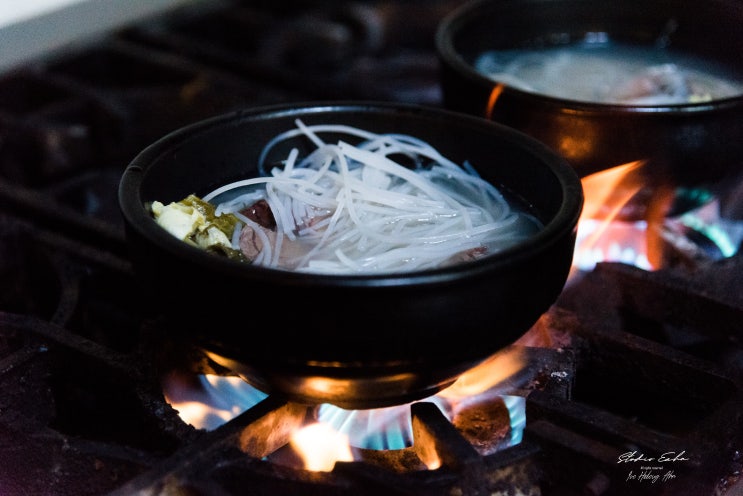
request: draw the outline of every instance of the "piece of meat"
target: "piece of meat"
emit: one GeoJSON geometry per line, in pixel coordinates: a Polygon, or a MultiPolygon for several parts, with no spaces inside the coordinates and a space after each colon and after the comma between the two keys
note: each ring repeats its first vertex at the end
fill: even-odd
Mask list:
{"type": "MultiPolygon", "coordinates": [[[[263,247],[262,237],[252,228],[248,226],[244,226],[241,231],[239,241],[240,249],[247,259],[253,261],[258,255],[263,247]]],[[[276,233],[274,230],[262,227],[262,231],[268,238],[271,245],[275,245],[276,233]]]]}
{"type": "Polygon", "coordinates": [[[462,251],[455,254],[446,261],[445,265],[453,265],[461,263],[475,260],[487,254],[487,248],[483,246],[478,247],[462,251]]]}
{"type": "Polygon", "coordinates": [[[266,228],[272,229],[276,227],[276,223],[275,218],[271,210],[269,205],[265,200],[261,199],[241,211],[241,213],[258,224],[266,228]]]}
{"type": "Polygon", "coordinates": [[[627,81],[615,90],[613,97],[618,101],[650,104],[670,101],[684,104],[689,99],[691,92],[689,84],[683,72],[671,63],[662,65],[654,66],[648,68],[640,74],[627,81]]]}
{"type": "MultiPolygon", "coordinates": [[[[283,237],[281,251],[278,262],[279,267],[290,269],[295,269],[294,262],[306,253],[308,249],[307,244],[297,240],[292,240],[287,237],[283,237]]],[[[247,259],[252,261],[256,258],[263,248],[263,237],[258,234],[254,229],[249,226],[244,226],[240,234],[239,243],[240,249],[247,259]]],[[[261,231],[265,234],[271,246],[276,246],[277,231],[260,226],[261,231]]]]}

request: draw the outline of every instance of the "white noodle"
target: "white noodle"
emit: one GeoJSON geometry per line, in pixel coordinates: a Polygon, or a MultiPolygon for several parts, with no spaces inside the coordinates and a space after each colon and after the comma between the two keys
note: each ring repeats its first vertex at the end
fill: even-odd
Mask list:
{"type": "Polygon", "coordinates": [[[231,248],[239,250],[239,238],[243,227],[242,223],[238,222],[235,225],[231,238],[231,248]]]}
{"type": "MultiPolygon", "coordinates": [[[[421,139],[401,134],[377,134],[344,125],[307,125],[296,119],[297,127],[275,136],[261,151],[258,167],[264,176],[226,184],[204,196],[203,200],[215,202],[217,215],[233,212],[247,228],[256,232],[261,250],[251,263],[283,269],[322,273],[363,273],[409,271],[440,267],[458,259],[471,258],[503,249],[531,235],[543,226],[535,217],[511,206],[496,187],[482,179],[468,162],[459,166],[421,139]],[[292,148],[286,159],[276,163],[267,171],[265,162],[270,150],[280,143],[302,137],[307,139],[316,147],[302,158],[297,148],[292,148]],[[266,200],[276,222],[274,242],[266,230],[240,212],[260,199],[266,200]],[[331,144],[320,138],[323,133],[347,137],[331,144]],[[232,191],[239,191],[234,197],[219,203],[220,196],[232,191]],[[405,166],[394,158],[407,157],[405,166]]],[[[233,234],[232,245],[239,248],[239,234],[233,234]]]]}
{"type": "Polygon", "coordinates": [[[253,229],[260,239],[263,248],[257,258],[252,263],[261,264],[265,258],[271,260],[272,253],[272,249],[270,241],[267,234],[260,228],[260,225],[239,212],[234,214],[250,228],[253,229]]]}

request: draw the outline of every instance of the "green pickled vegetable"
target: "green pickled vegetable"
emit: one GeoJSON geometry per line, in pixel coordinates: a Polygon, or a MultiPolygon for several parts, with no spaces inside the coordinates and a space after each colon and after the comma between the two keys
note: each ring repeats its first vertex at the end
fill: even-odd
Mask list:
{"type": "Polygon", "coordinates": [[[215,206],[191,193],[185,198],[177,202],[173,202],[167,206],[159,202],[153,202],[151,210],[157,222],[164,228],[187,243],[201,248],[213,253],[225,256],[229,258],[243,261],[247,260],[241,250],[233,248],[230,241],[240,221],[234,214],[226,213],[217,216],[215,206]]]}

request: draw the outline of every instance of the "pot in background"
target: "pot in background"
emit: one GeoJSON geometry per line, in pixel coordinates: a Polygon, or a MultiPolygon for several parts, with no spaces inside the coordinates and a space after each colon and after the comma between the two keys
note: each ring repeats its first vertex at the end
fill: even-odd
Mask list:
{"type": "Polygon", "coordinates": [[[739,167],[743,161],[743,94],[716,100],[679,104],[612,104],[572,100],[521,90],[490,78],[475,68],[475,60],[483,51],[563,45],[587,40],[636,44],[646,47],[660,46],[724,65],[743,79],[743,4],[737,1],[713,0],[706,2],[687,2],[680,0],[624,1],[598,0],[475,0],[464,4],[447,16],[438,27],[435,40],[440,62],[444,104],[447,108],[488,118],[525,132],[543,142],[567,159],[581,176],[637,160],[648,160],[664,175],[686,182],[722,177],[732,167],[739,167]]]}
{"type": "Polygon", "coordinates": [[[218,116],[175,131],[142,151],[124,171],[118,194],[134,265],[151,309],[168,317],[181,338],[203,348],[210,356],[265,392],[282,394],[294,400],[313,404],[326,402],[347,408],[369,408],[398,404],[428,396],[451,384],[460,374],[516,340],[530,328],[561,292],[571,265],[577,226],[583,200],[580,178],[564,159],[530,136],[485,119],[421,106],[385,103],[328,102],[262,107],[218,116]],[[439,269],[405,273],[332,275],[269,269],[207,253],[172,236],[154,221],[147,206],[151,201],[178,201],[192,193],[202,195],[227,182],[256,175],[260,151],[270,139],[293,126],[298,117],[306,124],[344,124],[375,132],[405,133],[425,140],[459,165],[468,160],[485,179],[519,197],[546,226],[537,234],[513,247],[471,262],[439,269]]]}

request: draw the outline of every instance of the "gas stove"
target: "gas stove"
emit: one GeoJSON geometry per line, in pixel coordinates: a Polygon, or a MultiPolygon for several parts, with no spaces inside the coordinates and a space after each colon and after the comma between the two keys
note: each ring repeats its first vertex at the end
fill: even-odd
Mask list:
{"type": "MultiPolygon", "coordinates": [[[[0,486],[7,495],[219,495],[248,494],[553,495],[739,495],[743,462],[743,302],[739,290],[743,277],[743,178],[738,171],[706,184],[637,187],[619,215],[597,227],[611,200],[593,197],[592,217],[581,220],[574,272],[556,303],[521,339],[434,397],[381,410],[347,411],[328,405],[301,405],[255,390],[202,353],[177,341],[160,316],[149,312],[128,256],[117,200],[118,181],[126,165],[141,149],[170,131],[200,119],[245,107],[282,102],[349,99],[388,100],[442,106],[433,36],[438,21],[461,2],[447,0],[394,2],[386,0],[333,3],[313,1],[198,3],[108,33],[95,41],[25,63],[0,75],[0,272],[5,289],[0,300],[0,486]],[[340,434],[346,451],[331,453],[329,464],[313,465],[311,452],[329,447],[340,434]],[[319,424],[328,429],[305,448],[298,447],[298,435],[319,424]]],[[[583,180],[594,192],[602,171],[583,180]]]]}

